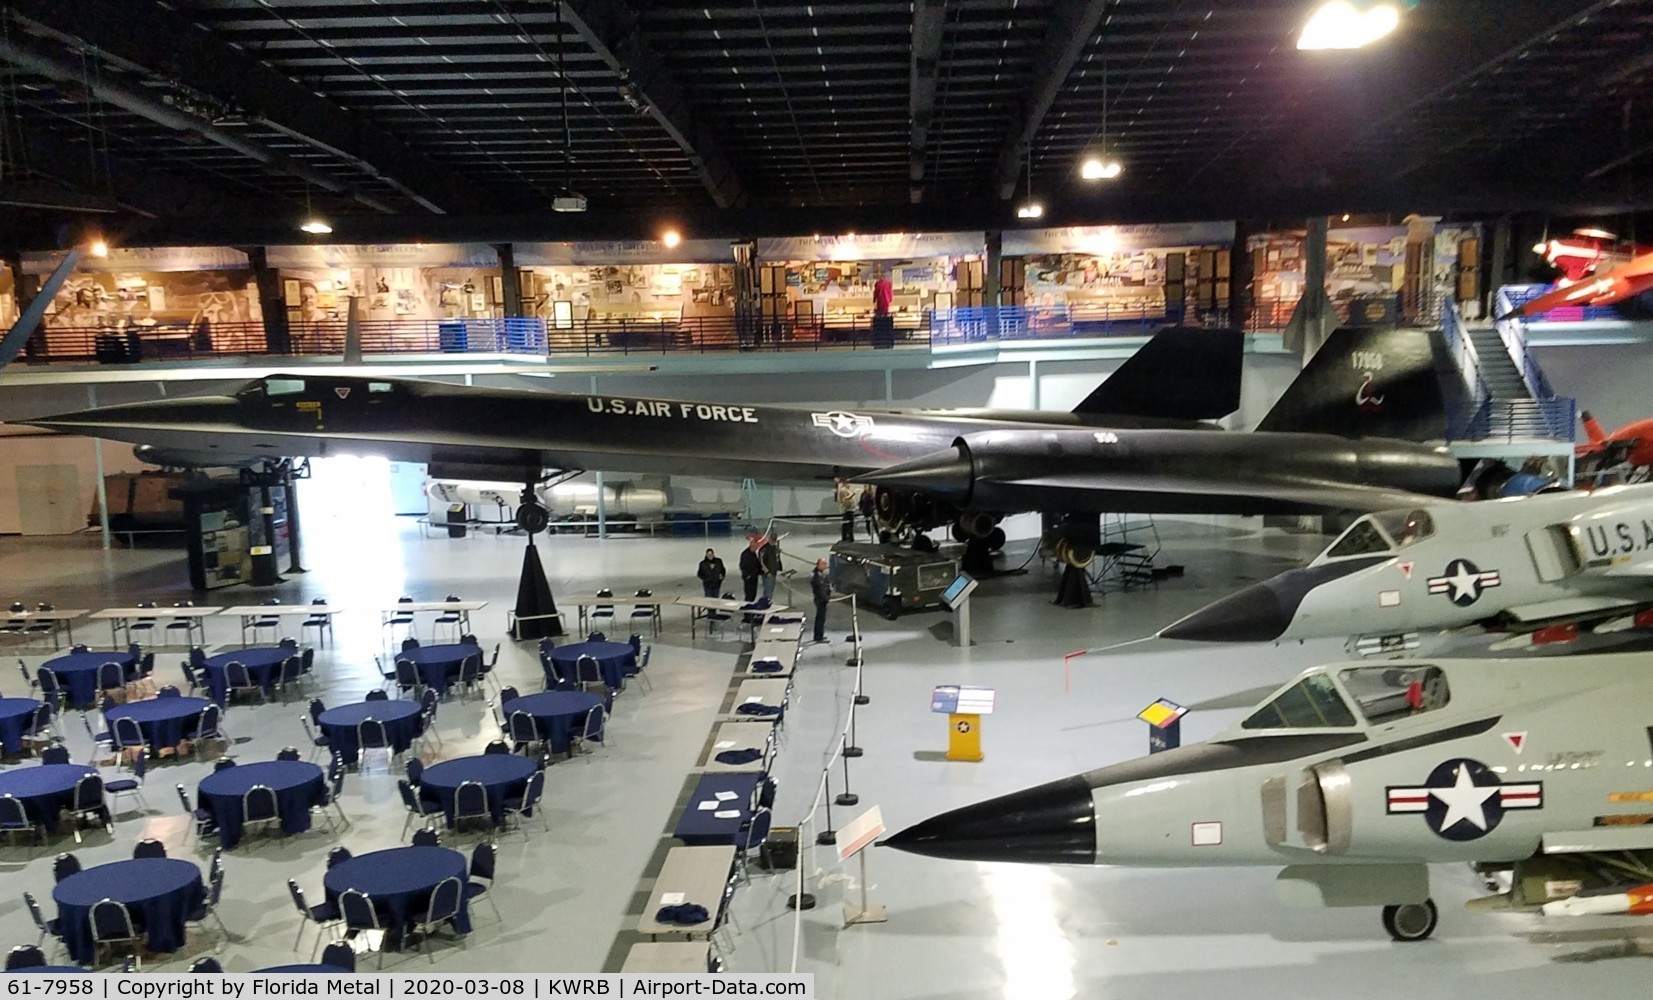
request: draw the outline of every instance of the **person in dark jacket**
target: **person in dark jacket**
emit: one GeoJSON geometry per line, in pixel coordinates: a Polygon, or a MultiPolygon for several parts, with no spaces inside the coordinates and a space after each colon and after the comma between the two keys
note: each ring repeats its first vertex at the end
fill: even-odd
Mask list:
{"type": "Polygon", "coordinates": [[[875,520],[876,506],[876,500],[874,491],[871,485],[863,488],[858,500],[859,510],[869,534],[870,542],[878,543],[878,532],[875,520]]]}
{"type": "Polygon", "coordinates": [[[766,536],[762,541],[758,553],[762,576],[762,597],[772,603],[774,591],[781,571],[781,559],[778,541],[766,536]]]}
{"type": "Polygon", "coordinates": [[[750,539],[749,545],[741,553],[738,564],[743,583],[744,602],[750,603],[756,600],[759,579],[762,574],[762,567],[757,550],[762,536],[755,536],[750,539]]]}
{"type": "Polygon", "coordinates": [[[810,586],[814,604],[814,624],[813,641],[817,643],[826,642],[825,632],[827,608],[832,595],[832,589],[828,574],[828,561],[823,558],[817,560],[816,567],[810,578],[810,586]]]}
{"type": "Polygon", "coordinates": [[[704,559],[698,565],[697,575],[702,584],[704,596],[711,598],[718,597],[727,571],[722,560],[716,557],[713,549],[707,548],[704,559]]]}

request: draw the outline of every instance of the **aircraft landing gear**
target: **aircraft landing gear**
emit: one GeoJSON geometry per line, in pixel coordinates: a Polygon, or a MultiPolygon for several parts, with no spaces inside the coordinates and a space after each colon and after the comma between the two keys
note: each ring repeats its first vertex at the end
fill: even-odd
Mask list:
{"type": "Polygon", "coordinates": [[[1427,939],[1432,935],[1438,923],[1438,911],[1432,899],[1425,899],[1424,903],[1414,903],[1385,906],[1382,911],[1382,924],[1391,937],[1398,942],[1413,942],[1427,939]]]}

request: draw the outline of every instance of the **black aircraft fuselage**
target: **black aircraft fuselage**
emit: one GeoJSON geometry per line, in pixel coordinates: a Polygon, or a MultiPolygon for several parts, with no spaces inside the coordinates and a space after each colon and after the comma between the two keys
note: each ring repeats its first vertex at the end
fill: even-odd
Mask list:
{"type": "MultiPolygon", "coordinates": [[[[1314,433],[1227,433],[1197,422],[1086,413],[799,408],[457,386],[427,381],[306,375],[276,375],[248,383],[232,396],[187,397],[112,406],[28,421],[37,426],[152,446],[162,453],[223,457],[225,465],[252,456],[382,455],[396,460],[431,463],[433,476],[517,481],[535,478],[541,469],[597,470],[810,482],[850,479],[955,448],[955,442],[1004,440],[1028,449],[1020,466],[1048,458],[1048,477],[1023,489],[1010,485],[956,506],[1003,514],[1031,510],[1244,513],[1324,509],[1327,504],[1301,501],[1301,490],[1278,484],[1342,482],[1406,493],[1449,494],[1457,484],[1457,464],[1425,445],[1385,439],[1356,440],[1314,433]],[[1085,472],[1066,489],[1060,477],[1076,462],[1085,472]],[[1107,482],[1110,466],[1120,473],[1116,489],[1107,482]],[[1092,445],[1075,451],[1076,437],[1092,445]]],[[[940,497],[941,492],[915,484],[915,491],[940,497]]]]}

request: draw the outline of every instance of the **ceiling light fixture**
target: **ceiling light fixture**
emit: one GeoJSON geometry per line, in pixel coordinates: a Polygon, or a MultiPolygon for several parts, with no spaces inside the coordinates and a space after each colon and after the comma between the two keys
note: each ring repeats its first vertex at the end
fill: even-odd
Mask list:
{"type": "Polygon", "coordinates": [[[1109,99],[1108,86],[1109,82],[1106,55],[1104,50],[1101,68],[1102,90],[1101,154],[1089,156],[1082,163],[1080,172],[1082,179],[1091,181],[1110,180],[1118,178],[1123,172],[1122,164],[1118,160],[1107,155],[1108,145],[1109,99]]]}
{"type": "Polygon", "coordinates": [[[661,236],[661,241],[667,249],[672,249],[678,247],[682,238],[678,231],[674,229],[666,229],[661,236]]]}
{"type": "MultiPolygon", "coordinates": [[[[1393,2],[1373,2],[1369,0],[1329,0],[1315,10],[1303,27],[1297,41],[1297,48],[1301,50],[1357,49],[1370,44],[1392,33],[1400,22],[1400,5],[1393,2]]],[[[1408,6],[1415,6],[1415,0],[1404,0],[1408,6]]]]}
{"type": "Polygon", "coordinates": [[[1032,151],[1029,149],[1027,156],[1027,199],[1017,210],[1017,218],[1022,219],[1037,219],[1043,216],[1043,206],[1033,198],[1031,185],[1032,177],[1032,151]]]}
{"type": "Polygon", "coordinates": [[[109,247],[105,240],[101,238],[95,238],[89,243],[88,250],[92,257],[105,258],[109,255],[109,247]]]}
{"type": "Polygon", "coordinates": [[[298,226],[302,232],[312,235],[323,235],[332,233],[333,229],[328,222],[317,216],[311,216],[298,226]]]}

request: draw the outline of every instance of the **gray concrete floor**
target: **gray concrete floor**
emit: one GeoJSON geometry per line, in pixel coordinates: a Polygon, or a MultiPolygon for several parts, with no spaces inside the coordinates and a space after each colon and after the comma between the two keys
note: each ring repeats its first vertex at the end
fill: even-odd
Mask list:
{"type": "MultiPolygon", "coordinates": [[[[798,969],[816,974],[817,996],[851,998],[1118,998],[1313,996],[1495,998],[1645,991],[1652,925],[1608,917],[1546,925],[1531,917],[1468,915],[1461,904],[1479,891],[1468,869],[1447,865],[1432,872],[1443,919],[1435,940],[1416,946],[1389,943],[1371,910],[1294,911],[1275,901],[1271,870],[1155,871],[950,863],[875,849],[867,856],[868,896],[888,909],[888,923],[843,928],[841,904],[860,895],[860,869],[825,848],[805,848],[800,868],[819,905],[797,923],[798,969]]],[[[858,808],[832,810],[835,822],[876,803],[893,831],[952,807],[1144,752],[1145,731],[1133,714],[1160,695],[1194,706],[1183,738],[1200,739],[1234,720],[1239,709],[1304,666],[1341,658],[1340,644],[1214,649],[1153,642],[1077,658],[1064,678],[1062,654],[1140,637],[1241,583],[1265,577],[1319,549],[1323,539],[1262,529],[1255,521],[1160,521],[1166,560],[1186,564],[1188,574],[1153,591],[1106,595],[1093,610],[1065,611],[1047,603],[1054,582],[1034,559],[1027,574],[990,580],[977,593],[974,648],[953,648],[948,616],[861,617],[870,704],[856,718],[864,757],[850,764],[858,808]],[[983,763],[944,763],[945,722],[927,711],[932,685],[971,683],[998,689],[998,711],[986,721],[983,763]]],[[[617,704],[614,745],[592,760],[557,764],[548,776],[551,832],[503,838],[498,926],[484,906],[468,947],[439,946],[435,962],[391,956],[386,967],[466,971],[592,971],[619,968],[648,883],[731,681],[739,644],[690,640],[685,614],[669,612],[652,661],[653,692],[626,691],[617,704]]],[[[422,538],[411,523],[327,512],[312,502],[306,510],[308,572],[272,592],[290,602],[321,595],[358,609],[340,618],[336,646],[319,651],[316,670],[329,703],[357,700],[377,680],[371,655],[381,647],[374,605],[405,593],[432,600],[451,592],[492,602],[475,622],[483,642],[505,641],[500,670],[506,683],[538,687],[532,644],[514,645],[502,633],[523,546],[517,537],[422,538]]],[[[147,967],[174,971],[215,947],[232,972],[291,961],[298,922],[283,885],[290,876],[316,895],[332,835],[321,828],[285,841],[258,839],[230,853],[224,916],[236,939],[194,936],[189,950],[147,967]]],[[[182,555],[156,549],[101,553],[93,539],[0,539],[0,598],[94,607],[186,597],[182,555]]],[[[830,645],[806,647],[778,769],[777,823],[794,824],[810,809],[822,765],[843,728],[853,684],[846,608],[833,606],[830,645]]],[[[560,600],[604,586],[689,594],[704,539],[554,537],[541,549],[560,600]]],[[[785,971],[793,966],[795,873],[757,873],[737,897],[732,971],[785,971]]],[[[77,850],[87,864],[127,857],[137,838],[160,837],[174,856],[207,857],[185,834],[171,785],[195,786],[207,766],[184,762],[151,771],[148,814],[123,814],[112,839],[98,834],[77,850]]],[[[389,775],[351,775],[345,805],[353,825],[335,839],[358,852],[399,844],[403,813],[389,775]]],[[[61,840],[46,850],[0,847],[2,946],[34,939],[20,891],[49,898],[51,854],[74,846],[61,840]]],[[[239,759],[266,759],[302,738],[296,704],[233,708],[227,720],[239,759]]],[[[474,753],[494,734],[482,702],[447,702],[440,711],[445,746],[426,761],[474,753]]],[[[799,597],[807,567],[832,539],[798,534],[786,544],[799,597]]],[[[233,621],[208,623],[211,644],[235,645],[233,621]]],[[[214,592],[208,600],[228,605],[266,595],[244,589],[214,592]]],[[[103,646],[108,630],[84,622],[76,635],[103,646]]],[[[172,677],[178,656],[162,652],[158,675],[172,677]]],[[[68,733],[78,757],[87,749],[77,720],[68,733]]],[[[1014,542],[1007,563],[1020,564],[1031,548],[1014,542]]],[[[733,565],[734,540],[712,540],[733,565]]],[[[13,693],[17,675],[7,667],[0,689],[13,693]]]]}

